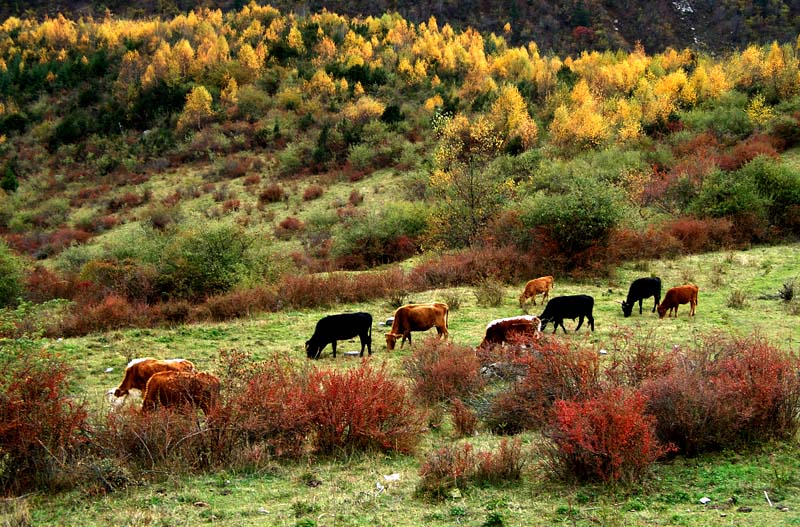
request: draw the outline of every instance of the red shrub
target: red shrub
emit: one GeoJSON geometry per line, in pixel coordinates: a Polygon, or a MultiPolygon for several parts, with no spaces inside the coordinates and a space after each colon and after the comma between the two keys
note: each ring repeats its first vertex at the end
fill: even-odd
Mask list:
{"type": "Polygon", "coordinates": [[[469,443],[444,447],[428,454],[419,469],[420,479],[416,488],[416,494],[441,499],[449,496],[454,489],[465,488],[472,483],[485,484],[504,484],[521,479],[521,474],[526,460],[521,448],[521,443],[518,439],[509,443],[507,440],[501,440],[498,452],[475,452],[473,446],[469,443]]]}
{"type": "Polygon", "coordinates": [[[476,458],[472,444],[464,443],[459,446],[446,446],[436,451],[429,453],[421,465],[419,472],[420,479],[416,488],[416,494],[437,498],[446,498],[454,488],[465,488],[475,472],[476,458]]]}
{"type": "Polygon", "coordinates": [[[384,271],[363,273],[356,275],[348,273],[330,273],[324,276],[314,275],[285,276],[278,285],[278,297],[283,308],[289,307],[297,309],[328,306],[339,303],[355,303],[389,296],[393,292],[404,290],[406,286],[404,274],[401,269],[395,268],[384,271]]]}
{"type": "Polygon", "coordinates": [[[470,347],[431,337],[416,347],[412,355],[404,360],[403,366],[412,383],[411,391],[415,398],[423,403],[431,405],[448,401],[452,398],[475,394],[483,387],[483,381],[480,375],[480,364],[474,350],[470,347]]]}
{"type": "Polygon", "coordinates": [[[298,457],[305,453],[314,428],[314,414],[311,408],[310,394],[305,377],[278,362],[273,362],[263,366],[248,379],[244,388],[233,397],[227,410],[239,417],[231,420],[241,427],[250,442],[263,443],[273,457],[298,457]]]}
{"type": "Polygon", "coordinates": [[[135,263],[100,261],[95,260],[85,264],[80,274],[80,278],[91,282],[103,288],[107,294],[114,294],[119,295],[131,301],[145,302],[153,298],[155,291],[154,283],[157,278],[157,270],[153,267],[135,263]]]}
{"type": "Polygon", "coordinates": [[[192,313],[192,304],[184,300],[175,300],[167,302],[159,303],[150,307],[151,315],[151,320],[156,323],[178,324],[182,324],[189,321],[192,313]]]}
{"type": "Polygon", "coordinates": [[[479,482],[493,484],[504,484],[508,482],[519,481],[526,461],[519,437],[509,442],[505,439],[501,440],[498,452],[480,452],[477,456],[477,466],[474,478],[479,482]]]}
{"type": "Polygon", "coordinates": [[[261,176],[256,174],[252,174],[245,177],[243,181],[243,185],[248,188],[257,186],[261,181],[261,176]]]}
{"type": "Polygon", "coordinates": [[[38,265],[25,277],[25,292],[24,296],[26,300],[36,303],[41,303],[50,300],[60,298],[68,299],[72,297],[73,291],[69,281],[59,276],[53,272],[42,266],[38,265]]]}
{"type": "Polygon", "coordinates": [[[730,220],[722,218],[700,219],[689,217],[684,217],[673,220],[664,227],[671,236],[680,241],[686,253],[700,253],[732,246],[734,242],[733,225],[730,220]]]}
{"type": "Polygon", "coordinates": [[[229,199],[224,202],[222,206],[223,213],[228,213],[240,210],[241,204],[240,200],[236,199],[229,199]]]}
{"type": "Polygon", "coordinates": [[[107,207],[110,213],[116,212],[122,209],[127,209],[136,207],[148,201],[150,197],[147,191],[141,195],[138,195],[132,192],[127,192],[120,196],[112,197],[108,202],[107,207]]]}
{"type": "Polygon", "coordinates": [[[279,301],[273,290],[262,287],[257,287],[250,289],[233,291],[229,293],[208,297],[201,308],[208,313],[210,320],[220,321],[249,316],[258,312],[271,311],[276,311],[279,301]]]}
{"type": "Polygon", "coordinates": [[[765,135],[755,135],[742,142],[736,144],[732,149],[730,154],[721,158],[719,165],[723,170],[734,171],[742,167],[750,161],[760,155],[764,155],[774,159],[778,158],[778,152],[773,143],[773,139],[765,135]]]}
{"type": "Polygon", "coordinates": [[[285,191],[279,184],[275,183],[270,183],[259,195],[259,202],[263,204],[264,203],[273,203],[283,201],[287,196],[285,191]]]}
{"type": "Polygon", "coordinates": [[[219,170],[218,177],[222,179],[236,179],[245,176],[251,165],[252,160],[249,158],[227,157],[219,170]]]}
{"type": "Polygon", "coordinates": [[[63,319],[47,330],[48,336],[59,336],[70,337],[84,335],[94,332],[129,327],[148,327],[150,314],[147,305],[135,305],[128,302],[125,298],[114,295],[110,295],[97,304],[90,304],[76,303],[63,319]]]}
{"type": "Polygon", "coordinates": [[[613,347],[618,351],[605,371],[605,377],[611,381],[612,385],[638,388],[647,380],[662,378],[670,373],[674,365],[672,355],[665,352],[653,338],[633,341],[631,333],[624,335],[613,347]]]}
{"type": "Polygon", "coordinates": [[[353,190],[350,194],[348,201],[354,207],[359,205],[363,203],[364,199],[364,195],[357,190],[353,190]]]}
{"type": "Polygon", "coordinates": [[[308,406],[314,421],[314,446],[317,451],[327,454],[377,450],[410,453],[418,443],[424,428],[424,416],[413,406],[402,383],[389,377],[385,364],[376,370],[365,360],[360,366],[344,371],[312,371],[308,381],[308,406]]]}
{"type": "Polygon", "coordinates": [[[680,254],[683,245],[673,235],[661,228],[651,225],[644,231],[637,231],[626,228],[619,228],[612,230],[608,244],[608,259],[613,262],[620,262],[647,259],[672,258],[680,254]]]}
{"type": "Polygon", "coordinates": [[[320,185],[314,184],[310,184],[304,191],[302,197],[304,201],[309,201],[320,198],[324,193],[323,189],[320,185]]]}
{"type": "Polygon", "coordinates": [[[574,478],[580,481],[613,481],[636,482],[644,476],[653,462],[673,449],[658,443],[654,429],[655,419],[645,414],[646,399],[641,393],[617,387],[583,401],[556,400],[554,407],[554,416],[547,433],[555,445],[550,453],[551,467],[555,473],[574,478]]]}
{"type": "Polygon", "coordinates": [[[507,390],[498,394],[492,402],[485,421],[488,428],[498,434],[514,434],[526,430],[539,428],[548,417],[554,400],[581,400],[592,396],[599,391],[599,361],[597,353],[593,350],[582,349],[572,350],[564,342],[551,339],[541,339],[538,349],[516,360],[527,362],[527,375],[507,390]]]}
{"type": "Polygon", "coordinates": [[[3,469],[0,473],[0,488],[6,493],[16,493],[28,490],[50,490],[54,487],[67,486],[75,483],[73,462],[80,453],[80,448],[84,443],[88,427],[86,405],[69,395],[69,377],[71,370],[69,366],[46,351],[19,344],[5,344],[0,365],[0,384],[2,391],[0,398],[0,445],[3,457],[3,469]]]}
{"type": "Polygon", "coordinates": [[[458,398],[451,399],[451,414],[454,431],[457,437],[467,437],[475,434],[478,426],[478,419],[474,411],[468,407],[458,398]]]}
{"type": "Polygon", "coordinates": [[[302,221],[295,217],[287,217],[279,223],[275,230],[275,235],[278,239],[285,240],[289,240],[298,232],[303,231],[304,225],[302,221]]]}
{"type": "Polygon", "coordinates": [[[700,349],[681,352],[676,358],[675,365],[668,375],[646,381],[642,386],[642,392],[648,399],[648,412],[656,417],[659,439],[676,444],[682,454],[692,455],[704,451],[738,446],[743,443],[763,441],[767,439],[793,437],[799,425],[794,415],[800,401],[800,379],[797,374],[800,361],[791,354],[770,346],[766,341],[755,337],[743,339],[726,339],[711,335],[700,349]]]}

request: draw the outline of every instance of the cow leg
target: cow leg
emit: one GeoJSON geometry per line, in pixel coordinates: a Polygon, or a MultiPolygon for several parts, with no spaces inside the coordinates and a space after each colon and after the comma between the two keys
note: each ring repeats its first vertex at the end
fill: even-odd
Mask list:
{"type": "Polygon", "coordinates": [[[336,358],[336,351],[337,341],[335,340],[333,340],[331,344],[333,358],[336,358]]]}
{"type": "Polygon", "coordinates": [[[592,315],[588,313],[587,318],[592,331],[594,331],[594,320],[592,315]]]}
{"type": "Polygon", "coordinates": [[[656,311],[658,303],[659,303],[660,299],[660,297],[658,296],[654,296],[655,300],[654,306],[652,312],[653,313],[656,311]]]}
{"type": "Polygon", "coordinates": [[[564,333],[565,335],[567,332],[564,325],[564,321],[565,320],[561,319],[556,323],[559,323],[561,326],[564,333]]]}
{"type": "Polygon", "coordinates": [[[581,315],[578,320],[578,324],[575,330],[577,332],[583,323],[584,321],[584,317],[585,316],[581,315]]]}
{"type": "Polygon", "coordinates": [[[638,303],[639,303],[640,312],[640,316],[641,315],[643,311],[642,307],[643,301],[643,299],[640,299],[638,303]]]}

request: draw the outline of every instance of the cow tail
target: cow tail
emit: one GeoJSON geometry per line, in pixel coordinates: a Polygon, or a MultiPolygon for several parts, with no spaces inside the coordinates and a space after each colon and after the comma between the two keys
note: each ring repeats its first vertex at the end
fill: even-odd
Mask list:
{"type": "Polygon", "coordinates": [[[449,305],[445,316],[445,328],[449,336],[449,305]]]}

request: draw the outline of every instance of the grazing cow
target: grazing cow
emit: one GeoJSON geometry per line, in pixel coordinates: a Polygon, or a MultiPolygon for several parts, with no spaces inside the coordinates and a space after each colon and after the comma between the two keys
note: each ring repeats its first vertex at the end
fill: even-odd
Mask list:
{"type": "Polygon", "coordinates": [[[677,319],[677,311],[680,304],[690,304],[690,316],[694,316],[698,299],[698,293],[699,289],[696,285],[690,284],[674,287],[667,291],[662,302],[656,307],[660,318],[664,318],[665,315],[669,316],[669,313],[673,312],[677,319]]]}
{"type": "Polygon", "coordinates": [[[579,330],[586,316],[592,331],[594,331],[594,321],[592,313],[593,309],[594,301],[593,297],[586,295],[572,295],[566,296],[555,297],[548,302],[543,312],[539,317],[542,323],[541,330],[544,330],[548,323],[554,322],[554,334],[560,324],[565,334],[566,332],[563,322],[564,319],[571,319],[580,318],[575,331],[579,330]]]}
{"type": "Polygon", "coordinates": [[[523,292],[519,298],[519,304],[521,308],[524,308],[526,303],[529,298],[533,299],[532,305],[536,306],[536,294],[543,294],[542,301],[543,305],[547,299],[550,291],[553,287],[553,276],[544,276],[528,281],[523,292]]]}
{"type": "Polygon", "coordinates": [[[326,345],[330,343],[332,348],[334,359],[336,356],[337,340],[347,340],[359,335],[361,346],[360,356],[363,356],[365,345],[371,356],[371,338],[372,318],[371,314],[363,312],[328,315],[317,322],[313,335],[305,344],[306,353],[308,358],[317,359],[326,345]]]}
{"type": "Polygon", "coordinates": [[[495,345],[500,345],[516,339],[525,339],[531,341],[538,340],[541,336],[541,322],[538,317],[530,315],[519,316],[494,320],[487,325],[484,339],[479,346],[479,348],[486,348],[495,345]]]}
{"type": "Polygon", "coordinates": [[[220,383],[218,376],[204,372],[191,372],[165,371],[154,374],[148,381],[144,393],[142,411],[151,411],[158,407],[172,408],[193,407],[198,407],[207,415],[216,405],[219,397],[220,383]]]}
{"type": "Polygon", "coordinates": [[[448,334],[447,324],[449,307],[444,303],[429,303],[427,304],[409,304],[402,306],[395,311],[390,332],[386,334],[387,350],[392,351],[395,346],[397,338],[402,337],[401,349],[407,339],[411,345],[411,331],[425,331],[433,327],[437,330],[438,336],[447,338],[448,334]]]}
{"type": "Polygon", "coordinates": [[[661,281],[659,277],[647,277],[645,278],[638,278],[631,283],[626,300],[621,303],[622,310],[625,317],[631,316],[634,304],[639,301],[640,315],[642,314],[642,303],[644,298],[654,297],[654,304],[652,312],[655,312],[657,306],[661,299],[661,281]]]}
{"type": "Polygon", "coordinates": [[[131,360],[126,368],[124,377],[122,383],[114,392],[114,397],[120,397],[128,395],[130,389],[136,389],[143,392],[150,377],[156,373],[164,371],[186,371],[191,372],[195,370],[195,366],[191,361],[184,359],[173,359],[161,360],[149,357],[131,360]]]}

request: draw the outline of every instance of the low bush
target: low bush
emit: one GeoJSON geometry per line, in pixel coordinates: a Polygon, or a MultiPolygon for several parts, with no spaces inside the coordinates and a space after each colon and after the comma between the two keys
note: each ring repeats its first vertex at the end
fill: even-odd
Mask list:
{"type": "Polygon", "coordinates": [[[665,377],[673,368],[673,356],[669,354],[652,338],[634,340],[630,334],[624,334],[614,346],[617,351],[612,359],[610,364],[604,371],[605,377],[613,386],[623,386],[633,388],[639,388],[645,381],[665,377]]]}
{"type": "Polygon", "coordinates": [[[800,402],[800,378],[796,375],[800,362],[796,356],[773,347],[761,338],[753,337],[736,339],[711,336],[698,348],[682,351],[675,357],[675,365],[667,375],[645,381],[641,389],[647,400],[647,412],[656,418],[656,430],[660,440],[675,444],[681,453],[691,455],[706,451],[734,447],[755,442],[793,437],[797,430],[796,410],[800,402]]]}
{"type": "Polygon", "coordinates": [[[136,327],[146,327],[150,325],[150,310],[144,304],[133,304],[123,297],[111,294],[98,303],[75,303],[65,316],[46,330],[47,336],[73,337],[106,330],[136,327]]]}
{"type": "Polygon", "coordinates": [[[673,447],[661,445],[655,435],[655,417],[645,414],[646,398],[638,392],[618,387],[598,394],[593,397],[580,401],[556,400],[554,407],[553,418],[545,434],[554,442],[548,457],[551,470],[560,476],[581,481],[620,482],[633,483],[642,479],[655,461],[670,451],[673,447]]]}
{"type": "Polygon", "coordinates": [[[458,445],[445,446],[428,454],[421,464],[419,472],[420,478],[416,488],[416,495],[438,499],[447,498],[454,489],[466,488],[475,471],[476,457],[473,447],[469,442],[458,445]]]}
{"type": "Polygon", "coordinates": [[[276,183],[270,183],[259,193],[259,203],[274,203],[286,200],[287,195],[282,186],[276,183]]]}
{"type": "Polygon", "coordinates": [[[130,261],[125,262],[103,261],[93,260],[84,265],[78,278],[95,284],[101,287],[106,294],[113,294],[121,296],[132,302],[145,302],[154,300],[155,289],[154,285],[157,273],[155,267],[145,265],[130,261]]]}
{"type": "Polygon", "coordinates": [[[476,452],[470,443],[446,446],[428,454],[421,464],[419,472],[420,478],[415,491],[417,495],[437,499],[448,498],[455,489],[465,489],[473,484],[506,484],[520,480],[525,461],[525,456],[521,448],[521,442],[516,439],[510,442],[506,440],[501,441],[497,452],[489,451],[476,452]]]}
{"type": "Polygon", "coordinates": [[[480,281],[473,290],[478,305],[486,307],[496,307],[502,304],[505,293],[505,289],[504,285],[496,280],[489,278],[487,278],[480,281]]]}
{"type": "Polygon", "coordinates": [[[340,303],[354,303],[379,298],[388,297],[392,292],[406,290],[405,276],[401,269],[396,268],[384,271],[355,274],[343,273],[330,273],[324,276],[318,275],[289,275],[284,277],[277,286],[280,302],[279,307],[301,309],[305,308],[329,306],[340,303]]]}
{"type": "Polygon", "coordinates": [[[499,448],[496,452],[478,452],[477,457],[477,465],[474,479],[481,483],[486,483],[496,485],[519,481],[526,461],[526,457],[521,447],[521,442],[518,437],[510,441],[504,439],[500,441],[499,448]]]}
{"type": "Polygon", "coordinates": [[[309,375],[307,392],[308,408],[313,418],[314,427],[313,446],[316,451],[325,454],[346,454],[358,451],[370,451],[411,453],[419,442],[424,429],[425,417],[413,404],[403,384],[389,376],[385,364],[375,369],[366,361],[359,366],[345,371],[314,371],[309,375]]]}
{"type": "Polygon", "coordinates": [[[311,184],[305,189],[302,196],[304,201],[311,201],[320,198],[324,192],[323,188],[319,185],[315,184],[311,184]]]}
{"type": "Polygon", "coordinates": [[[473,435],[477,432],[479,421],[477,416],[474,411],[470,408],[459,398],[453,398],[451,401],[451,414],[453,427],[456,437],[468,437],[473,435]]]}
{"type": "Polygon", "coordinates": [[[548,339],[539,342],[538,349],[525,355],[520,356],[515,360],[528,366],[526,375],[506,390],[496,394],[489,407],[484,418],[485,425],[494,433],[503,434],[514,434],[527,430],[534,430],[540,428],[550,415],[554,400],[581,400],[591,397],[598,392],[600,385],[598,354],[593,350],[581,349],[572,350],[564,342],[548,339]]]}
{"type": "Polygon", "coordinates": [[[665,225],[665,229],[668,234],[682,244],[684,253],[698,253],[711,251],[733,246],[737,242],[734,235],[732,222],[726,218],[711,218],[701,219],[689,216],[677,218],[665,225]]]}
{"type": "Polygon", "coordinates": [[[430,405],[446,402],[455,397],[462,397],[477,394],[484,384],[480,374],[480,364],[474,350],[470,347],[431,337],[415,348],[411,356],[404,359],[403,368],[412,381],[411,391],[415,398],[425,404],[430,405]]]}
{"type": "Polygon", "coordinates": [[[240,427],[248,442],[265,446],[270,457],[283,457],[296,458],[307,453],[309,439],[312,435],[314,427],[314,414],[310,406],[310,395],[306,377],[288,366],[274,361],[260,366],[254,371],[235,375],[240,383],[245,378],[243,389],[234,394],[224,411],[233,416],[230,420],[240,427]]]}
{"type": "Polygon", "coordinates": [[[0,469],[0,488],[5,494],[39,490],[44,491],[61,490],[75,484],[74,469],[76,462],[86,451],[86,435],[89,430],[88,416],[85,403],[69,396],[70,366],[45,350],[39,349],[30,341],[19,340],[12,343],[5,343],[0,358],[0,449],[3,459],[0,469]]]}

